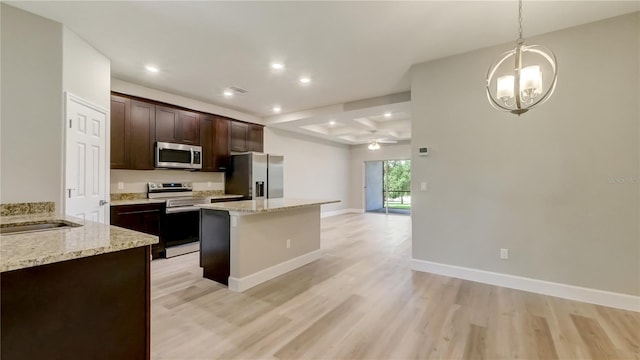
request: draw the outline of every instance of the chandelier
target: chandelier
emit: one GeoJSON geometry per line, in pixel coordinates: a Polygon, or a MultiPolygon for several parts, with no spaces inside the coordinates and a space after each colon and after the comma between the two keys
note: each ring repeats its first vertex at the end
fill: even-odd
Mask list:
{"type": "Polygon", "coordinates": [[[487,76],[486,91],[488,100],[494,108],[515,114],[520,115],[532,108],[545,102],[554,92],[557,81],[557,65],[554,53],[547,48],[537,45],[525,45],[522,34],[522,0],[519,0],[519,35],[515,48],[502,54],[496,63],[489,68],[487,76]]]}

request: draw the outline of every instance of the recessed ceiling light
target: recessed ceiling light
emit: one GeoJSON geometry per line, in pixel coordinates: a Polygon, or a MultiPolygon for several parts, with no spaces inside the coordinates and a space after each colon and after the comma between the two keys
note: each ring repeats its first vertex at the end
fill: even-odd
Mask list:
{"type": "Polygon", "coordinates": [[[152,65],[145,65],[145,69],[150,72],[152,73],[156,73],[159,72],[159,69],[156,67],[152,65]]]}
{"type": "Polygon", "coordinates": [[[224,90],[223,93],[224,96],[228,98],[234,96],[234,92],[231,90],[224,90]]]}
{"type": "Polygon", "coordinates": [[[280,63],[271,63],[271,68],[275,70],[281,70],[285,68],[284,64],[280,63]]]}
{"type": "Polygon", "coordinates": [[[281,107],[279,106],[274,106],[272,109],[274,113],[278,113],[281,112],[281,107]]]}
{"type": "Polygon", "coordinates": [[[393,115],[392,114],[391,112],[385,112],[384,115],[384,117],[389,118],[393,115]]]}
{"type": "Polygon", "coordinates": [[[311,81],[312,80],[308,77],[302,77],[299,79],[300,83],[305,84],[309,84],[311,81]]]}
{"type": "Polygon", "coordinates": [[[329,125],[334,126],[336,123],[336,121],[331,120],[330,122],[329,120],[329,125]]]}

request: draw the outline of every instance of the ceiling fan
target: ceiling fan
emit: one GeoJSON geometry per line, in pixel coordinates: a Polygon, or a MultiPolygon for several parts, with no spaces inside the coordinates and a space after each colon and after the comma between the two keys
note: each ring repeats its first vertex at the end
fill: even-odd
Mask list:
{"type": "MultiPolygon", "coordinates": [[[[397,143],[397,141],[384,138],[372,138],[369,142],[368,149],[373,151],[381,149],[380,148],[380,144],[385,143],[383,144],[392,143],[397,143]]],[[[374,136],[376,132],[376,130],[371,130],[372,136],[374,136]]]]}

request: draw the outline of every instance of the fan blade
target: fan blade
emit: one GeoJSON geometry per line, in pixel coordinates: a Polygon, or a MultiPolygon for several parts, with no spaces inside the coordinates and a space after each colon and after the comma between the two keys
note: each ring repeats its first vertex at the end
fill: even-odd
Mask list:
{"type": "Polygon", "coordinates": [[[377,140],[378,143],[382,143],[391,144],[397,143],[397,141],[393,140],[388,140],[381,139],[377,140]]]}

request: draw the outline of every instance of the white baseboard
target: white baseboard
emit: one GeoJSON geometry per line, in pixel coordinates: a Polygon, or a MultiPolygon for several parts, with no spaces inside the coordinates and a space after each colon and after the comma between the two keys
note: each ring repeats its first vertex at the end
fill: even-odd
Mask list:
{"type": "Polygon", "coordinates": [[[229,277],[228,282],[228,288],[233,291],[241,292],[267,281],[300,267],[312,262],[320,258],[323,250],[319,249],[300,256],[262,270],[250,275],[241,278],[229,277]]]}
{"type": "Polygon", "coordinates": [[[334,211],[322,212],[321,214],[321,218],[340,215],[348,213],[363,213],[363,209],[355,209],[349,208],[351,209],[343,209],[334,211]]]}
{"type": "Polygon", "coordinates": [[[415,259],[411,259],[411,268],[417,271],[426,272],[483,283],[557,297],[632,311],[640,312],[640,297],[565,284],[551,282],[518,276],[450,265],[415,259]]]}

